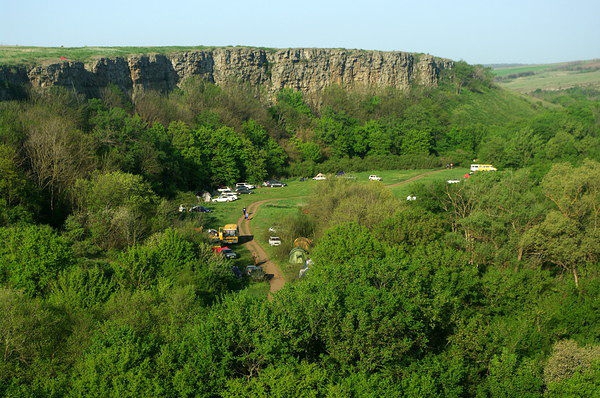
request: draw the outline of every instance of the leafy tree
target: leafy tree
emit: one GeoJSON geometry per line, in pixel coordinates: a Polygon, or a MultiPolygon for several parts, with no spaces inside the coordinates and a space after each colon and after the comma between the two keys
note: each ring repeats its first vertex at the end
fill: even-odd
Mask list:
{"type": "Polygon", "coordinates": [[[84,325],[91,318],[102,318],[104,310],[103,306],[117,289],[110,267],[101,261],[91,261],[78,264],[61,271],[51,283],[51,290],[48,296],[48,302],[56,308],[62,308],[83,328],[88,325],[91,329],[92,324],[84,325]]]}
{"type": "Polygon", "coordinates": [[[587,263],[596,263],[600,257],[600,231],[599,226],[600,209],[598,205],[600,201],[600,164],[594,161],[585,160],[581,167],[575,168],[569,164],[555,164],[544,178],[542,184],[546,197],[553,202],[555,208],[549,212],[543,222],[529,230],[523,237],[528,254],[541,260],[559,266],[563,269],[572,272],[576,287],[579,283],[578,268],[587,263]]]}
{"type": "Polygon", "coordinates": [[[286,363],[268,367],[261,371],[258,376],[247,381],[242,379],[228,379],[227,388],[222,395],[225,397],[299,397],[313,397],[326,396],[331,387],[330,375],[327,371],[316,364],[304,363],[286,363]]]}
{"type": "Polygon", "coordinates": [[[60,271],[69,268],[74,261],[71,249],[66,239],[59,236],[49,226],[35,225],[19,226],[0,228],[0,238],[4,243],[0,249],[0,281],[15,289],[22,289],[28,296],[38,296],[43,295],[49,291],[50,285],[60,271]]]}
{"type": "Polygon", "coordinates": [[[490,396],[499,397],[512,397],[516,396],[525,397],[541,397],[542,383],[540,376],[541,370],[539,366],[532,361],[523,360],[519,361],[518,356],[504,349],[500,355],[496,355],[492,360],[490,366],[490,374],[487,378],[487,385],[490,396]]]}
{"type": "Polygon", "coordinates": [[[537,154],[541,152],[543,147],[543,142],[541,138],[533,133],[531,130],[527,130],[512,134],[506,143],[504,153],[504,161],[500,165],[508,167],[520,168],[530,165],[533,161],[537,154]]]}
{"type": "Polygon", "coordinates": [[[266,129],[259,125],[253,120],[248,120],[242,127],[243,136],[249,141],[244,141],[244,159],[245,179],[252,181],[261,181],[265,179],[269,176],[280,174],[287,160],[287,156],[283,150],[274,139],[270,137],[266,129]]]}
{"type": "Polygon", "coordinates": [[[338,179],[327,184],[319,185],[310,199],[308,209],[318,228],[318,232],[323,229],[342,223],[355,222],[362,226],[372,228],[395,211],[398,206],[398,201],[393,196],[390,191],[378,184],[372,184],[368,186],[360,185],[344,179],[338,179]]]}
{"type": "Polygon", "coordinates": [[[580,347],[575,341],[569,340],[563,340],[558,342],[553,346],[553,351],[544,369],[544,380],[547,386],[547,392],[546,396],[552,397],[565,396],[574,396],[578,397],[591,396],[595,394],[600,386],[598,379],[600,372],[600,347],[597,345],[585,347],[580,347]]]}
{"type": "Polygon", "coordinates": [[[307,142],[297,141],[296,144],[298,146],[303,159],[307,161],[315,163],[319,163],[323,158],[322,150],[319,144],[315,142],[307,142]]]}
{"type": "Polygon", "coordinates": [[[351,131],[356,122],[352,117],[342,112],[336,112],[332,109],[326,109],[323,115],[317,121],[317,125],[315,131],[316,138],[325,144],[330,146],[332,151],[332,155],[336,157],[342,157],[353,154],[352,150],[355,140],[348,132],[351,131]]]}
{"type": "Polygon", "coordinates": [[[28,134],[26,142],[24,143],[28,161],[30,162],[32,178],[38,188],[47,192],[49,196],[49,205],[51,212],[58,211],[57,203],[63,203],[67,193],[78,178],[84,178],[94,167],[93,145],[89,138],[76,129],[71,122],[58,116],[31,112],[31,118],[27,124],[28,134]]]}
{"type": "Polygon", "coordinates": [[[16,166],[17,156],[16,152],[12,147],[0,144],[0,225],[7,225],[21,220],[26,221],[33,221],[34,212],[39,205],[39,200],[31,183],[26,177],[22,170],[16,166]]]}
{"type": "Polygon", "coordinates": [[[180,160],[181,165],[178,167],[179,173],[174,177],[182,182],[178,186],[191,190],[195,190],[201,187],[208,185],[210,180],[210,170],[206,167],[209,161],[209,155],[206,150],[206,143],[199,134],[197,134],[185,123],[179,121],[170,123],[168,129],[168,133],[175,151],[180,160]]]}
{"type": "Polygon", "coordinates": [[[301,92],[286,88],[284,88],[277,93],[277,100],[275,105],[269,109],[275,120],[289,131],[294,131],[302,126],[310,124],[312,113],[310,108],[305,101],[301,92]]]}
{"type": "Polygon", "coordinates": [[[524,247],[521,242],[523,235],[541,221],[547,212],[548,207],[537,181],[529,170],[524,169],[513,173],[499,173],[484,176],[479,175],[475,181],[468,181],[472,185],[480,185],[477,189],[475,207],[469,215],[460,221],[461,224],[471,229],[481,255],[478,259],[483,262],[489,261],[484,258],[489,255],[494,258],[493,262],[498,265],[518,264],[523,258],[524,247]],[[489,254],[483,253],[485,249],[489,254]]]}
{"type": "Polygon", "coordinates": [[[485,68],[480,65],[473,66],[468,64],[464,61],[459,61],[454,63],[453,67],[444,71],[441,78],[448,79],[454,85],[457,94],[460,94],[464,88],[476,92],[480,92],[491,86],[492,82],[492,74],[490,69],[485,68]]]}
{"type": "Polygon", "coordinates": [[[223,127],[214,131],[202,130],[201,136],[205,139],[212,153],[208,165],[211,171],[211,181],[214,186],[225,185],[234,183],[240,180],[243,161],[244,143],[238,135],[233,129],[227,127],[223,127]]]}
{"type": "Polygon", "coordinates": [[[64,369],[59,360],[67,345],[69,323],[65,314],[46,304],[40,299],[27,297],[23,292],[10,289],[0,288],[0,340],[2,344],[2,357],[0,361],[0,394],[7,397],[26,396],[42,396],[61,395],[64,391],[65,379],[64,375],[57,375],[57,368],[64,369]]]}
{"type": "MultiPolygon", "coordinates": [[[[384,125],[380,122],[374,120],[370,120],[361,127],[362,131],[358,132],[357,134],[365,136],[368,141],[368,155],[383,155],[391,153],[396,153],[397,151],[395,139],[395,135],[393,131],[393,127],[384,125]]],[[[355,152],[360,153],[360,150],[355,152]]]]}
{"type": "Polygon", "coordinates": [[[154,371],[153,358],[158,351],[158,343],[152,335],[140,335],[128,327],[112,322],[106,322],[95,334],[92,344],[74,366],[73,378],[69,395],[76,396],[137,397],[148,394],[159,396],[164,394],[164,387],[154,371]]]}
{"type": "Polygon", "coordinates": [[[558,131],[556,135],[547,142],[545,146],[545,156],[551,160],[558,160],[560,159],[570,161],[575,160],[578,154],[575,137],[570,133],[563,131],[558,131]]]}
{"type": "Polygon", "coordinates": [[[102,248],[118,248],[137,243],[147,236],[151,230],[151,221],[154,214],[157,199],[149,185],[139,176],[118,172],[104,174],[95,174],[91,180],[78,180],[76,184],[78,209],[76,216],[79,221],[89,232],[92,241],[102,248]]]}

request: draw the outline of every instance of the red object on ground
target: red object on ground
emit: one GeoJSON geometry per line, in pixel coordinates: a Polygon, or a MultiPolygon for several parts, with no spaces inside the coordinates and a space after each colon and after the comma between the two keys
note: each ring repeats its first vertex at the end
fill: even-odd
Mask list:
{"type": "Polygon", "coordinates": [[[223,247],[218,246],[214,246],[213,248],[212,246],[212,250],[216,253],[221,253],[221,251],[225,249],[229,249],[229,247],[227,246],[221,246],[223,247]]]}

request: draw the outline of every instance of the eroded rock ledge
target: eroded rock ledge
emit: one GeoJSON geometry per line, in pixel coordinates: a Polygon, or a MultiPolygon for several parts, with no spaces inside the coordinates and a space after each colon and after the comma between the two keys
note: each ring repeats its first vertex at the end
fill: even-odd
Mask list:
{"type": "Polygon", "coordinates": [[[86,63],[63,61],[33,68],[0,66],[0,100],[17,98],[26,86],[34,89],[55,86],[62,86],[92,97],[98,96],[102,88],[114,84],[132,96],[149,89],[168,93],[188,77],[197,76],[218,85],[230,82],[239,82],[261,87],[262,91],[271,95],[283,88],[291,88],[308,94],[317,93],[325,87],[334,84],[346,87],[364,86],[369,87],[393,87],[405,89],[412,85],[437,86],[441,70],[453,67],[452,61],[427,55],[402,52],[390,52],[336,49],[292,49],[270,50],[236,47],[168,54],[152,54],[148,55],[97,59],[86,63]]]}

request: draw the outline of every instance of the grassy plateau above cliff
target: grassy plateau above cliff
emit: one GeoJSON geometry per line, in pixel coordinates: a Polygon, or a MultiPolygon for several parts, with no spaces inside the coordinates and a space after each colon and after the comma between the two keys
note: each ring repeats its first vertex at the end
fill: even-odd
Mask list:
{"type": "Polygon", "coordinates": [[[0,46],[0,65],[31,65],[49,62],[56,62],[64,58],[73,61],[79,61],[83,62],[100,57],[113,57],[156,53],[165,54],[178,52],[208,50],[213,47],[201,46],[179,46],[157,47],[39,47],[17,46],[0,46]]]}

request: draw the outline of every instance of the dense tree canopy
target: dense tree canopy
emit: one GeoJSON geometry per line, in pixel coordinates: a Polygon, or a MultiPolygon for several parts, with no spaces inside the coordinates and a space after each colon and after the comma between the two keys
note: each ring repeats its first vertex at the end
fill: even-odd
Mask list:
{"type": "Polygon", "coordinates": [[[103,90],[99,99],[85,99],[64,89],[31,94],[25,102],[0,102],[0,395],[10,397],[108,396],[207,397],[301,397],[395,396],[533,397],[592,396],[600,389],[600,109],[597,92],[576,90],[534,94],[544,102],[527,101],[492,86],[488,70],[459,62],[435,88],[368,90],[334,86],[309,99],[297,90],[283,89],[271,100],[250,87],[233,83],[222,86],[191,78],[170,94],[146,92],[132,99],[113,86],[103,90]],[[310,269],[267,300],[247,278],[237,278],[226,260],[216,255],[198,232],[211,216],[173,211],[173,201],[243,180],[257,184],[270,177],[305,177],[314,173],[431,168],[450,163],[467,167],[473,160],[498,166],[497,173],[477,173],[455,185],[439,181],[414,185],[416,201],[401,200],[381,183],[365,184],[341,178],[317,185],[296,215],[281,220],[288,234],[312,239],[310,269]]]}

